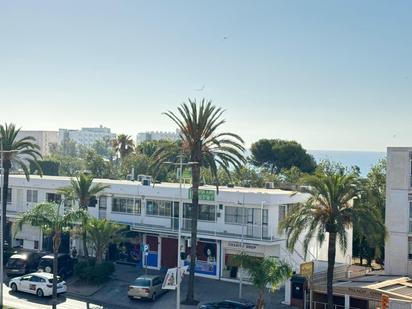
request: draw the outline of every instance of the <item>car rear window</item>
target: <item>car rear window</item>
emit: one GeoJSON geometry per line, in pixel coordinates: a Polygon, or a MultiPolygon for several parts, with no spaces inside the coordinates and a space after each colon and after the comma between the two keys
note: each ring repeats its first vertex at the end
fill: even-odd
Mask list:
{"type": "MultiPolygon", "coordinates": [[[[57,276],[57,283],[59,283],[63,281],[61,277],[59,276],[57,276]]],[[[53,283],[53,278],[49,279],[48,278],[49,283],[53,283]]]]}
{"type": "Polygon", "coordinates": [[[53,261],[52,259],[40,259],[39,267],[43,267],[50,266],[52,265],[53,261]]]}
{"type": "Polygon", "coordinates": [[[150,287],[150,280],[146,279],[136,279],[133,284],[133,285],[145,287],[150,287]]]}
{"type": "Polygon", "coordinates": [[[12,258],[8,260],[7,265],[9,267],[20,267],[24,266],[26,261],[22,259],[18,259],[12,258]]]}

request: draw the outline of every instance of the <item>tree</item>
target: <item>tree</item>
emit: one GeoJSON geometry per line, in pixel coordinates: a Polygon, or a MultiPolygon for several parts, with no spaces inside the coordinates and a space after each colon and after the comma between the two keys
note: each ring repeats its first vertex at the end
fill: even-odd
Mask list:
{"type": "Polygon", "coordinates": [[[125,134],[119,134],[116,139],[113,140],[113,150],[116,154],[119,153],[121,161],[122,160],[123,161],[127,156],[133,152],[134,147],[134,143],[130,136],[125,134]]]}
{"type": "Polygon", "coordinates": [[[6,217],[7,211],[8,189],[10,169],[15,168],[20,168],[23,170],[27,180],[30,181],[30,164],[36,167],[40,175],[42,175],[42,170],[37,160],[42,158],[42,157],[39,151],[40,147],[35,142],[35,138],[30,136],[24,137],[18,140],[17,136],[20,131],[21,130],[16,128],[14,124],[8,124],[0,125],[0,140],[3,152],[0,156],[3,156],[3,165],[4,173],[3,184],[2,215],[4,240],[10,240],[11,238],[7,231],[7,219],[6,217]]]}
{"type": "MultiPolygon", "coordinates": [[[[38,164],[41,168],[43,175],[56,176],[60,175],[59,174],[59,168],[60,164],[58,161],[52,160],[42,160],[37,162],[38,164]]],[[[30,165],[30,170],[31,174],[38,173],[39,173],[37,167],[33,164],[30,165]]]]}
{"type": "Polygon", "coordinates": [[[316,164],[314,158],[309,154],[306,151],[300,144],[295,141],[289,141],[277,139],[262,139],[252,144],[251,149],[252,155],[251,160],[253,164],[259,167],[263,167],[269,169],[271,173],[278,173],[283,169],[289,169],[294,166],[298,167],[302,172],[309,173],[315,172],[316,164]]]}
{"type": "Polygon", "coordinates": [[[82,220],[87,214],[82,210],[77,210],[71,209],[64,212],[64,208],[57,204],[51,203],[41,203],[43,204],[38,204],[33,208],[22,215],[17,222],[17,226],[21,231],[23,224],[30,224],[41,228],[46,233],[53,234],[53,291],[53,308],[57,308],[57,284],[58,262],[58,253],[61,242],[61,236],[63,232],[71,228],[78,220],[82,220]]]}
{"type": "Polygon", "coordinates": [[[96,264],[102,264],[103,256],[110,244],[121,242],[123,238],[121,233],[124,229],[124,226],[112,222],[105,219],[90,218],[87,223],[86,228],[88,239],[96,253],[96,264]]]}
{"type": "Polygon", "coordinates": [[[198,191],[200,183],[200,171],[202,167],[210,170],[218,185],[218,167],[220,167],[229,174],[229,166],[240,168],[245,161],[243,154],[244,152],[243,141],[238,135],[226,132],[222,133],[217,132],[226,121],[222,118],[223,110],[213,105],[211,101],[206,102],[204,98],[199,104],[194,100],[189,99],[189,103],[182,103],[178,108],[178,115],[170,111],[165,113],[178,127],[180,134],[180,140],[176,143],[168,144],[158,149],[154,155],[154,167],[160,168],[163,162],[173,160],[177,161],[177,155],[182,154],[190,161],[197,163],[191,165],[192,188],[191,231],[190,268],[188,289],[185,304],[194,304],[198,303],[194,299],[194,277],[196,257],[197,229],[197,224],[199,208],[199,198],[198,191]]]}
{"type": "Polygon", "coordinates": [[[94,177],[101,178],[109,178],[114,175],[115,175],[115,173],[112,169],[112,165],[110,161],[97,153],[94,149],[88,149],[85,153],[85,166],[87,171],[91,173],[94,177]]]}
{"type": "MultiPolygon", "coordinates": [[[[86,211],[92,198],[93,198],[99,193],[110,187],[110,185],[106,185],[99,183],[93,184],[94,177],[83,173],[74,179],[70,179],[70,185],[59,189],[58,192],[64,195],[68,200],[73,201],[77,201],[79,205],[80,209],[86,211]]],[[[87,241],[87,236],[86,229],[83,229],[82,235],[83,249],[84,254],[86,258],[88,258],[87,241]]],[[[86,222],[83,222],[83,226],[85,226],[86,222]]]]}
{"type": "Polygon", "coordinates": [[[335,262],[336,250],[336,241],[338,241],[342,249],[346,251],[347,243],[347,238],[346,229],[352,226],[354,218],[354,213],[353,200],[359,197],[360,190],[358,177],[356,173],[344,171],[342,168],[332,172],[320,172],[314,175],[304,177],[303,184],[305,184],[304,191],[309,194],[309,198],[306,203],[296,205],[279,225],[279,232],[285,232],[287,240],[287,247],[291,250],[293,250],[301,234],[305,234],[303,244],[305,253],[314,236],[322,244],[328,235],[328,257],[327,280],[327,290],[328,308],[333,309],[333,274],[335,262]]]}
{"type": "Polygon", "coordinates": [[[271,287],[272,292],[280,287],[280,285],[292,276],[292,267],[287,263],[271,257],[257,258],[243,253],[235,256],[235,263],[239,264],[242,268],[246,269],[250,276],[253,285],[258,288],[259,292],[256,308],[259,309],[264,309],[264,292],[268,285],[271,287]]]}
{"type": "Polygon", "coordinates": [[[92,149],[95,150],[97,154],[107,159],[112,160],[114,155],[112,145],[112,140],[109,138],[111,137],[105,137],[101,139],[96,141],[92,146],[92,149]]]}

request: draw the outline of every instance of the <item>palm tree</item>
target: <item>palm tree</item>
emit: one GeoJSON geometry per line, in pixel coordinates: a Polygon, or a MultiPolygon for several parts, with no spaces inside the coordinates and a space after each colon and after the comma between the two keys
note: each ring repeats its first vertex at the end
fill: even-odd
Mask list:
{"type": "MultiPolygon", "coordinates": [[[[68,200],[73,201],[77,201],[80,209],[82,209],[86,211],[91,199],[104,190],[111,186],[98,183],[93,184],[94,177],[83,173],[74,179],[72,178],[69,186],[58,189],[59,193],[64,195],[68,200]]],[[[82,237],[84,257],[88,258],[87,241],[87,237],[86,230],[83,228],[82,237]]],[[[82,225],[85,226],[86,222],[85,220],[82,225]]]]}
{"type": "Polygon", "coordinates": [[[229,174],[229,169],[231,165],[238,169],[245,163],[243,141],[238,135],[231,133],[217,133],[225,121],[222,117],[224,110],[213,105],[211,101],[206,102],[203,98],[199,105],[195,100],[189,100],[189,103],[182,103],[178,108],[178,115],[170,111],[165,113],[178,127],[180,134],[180,141],[160,147],[154,154],[154,165],[158,170],[164,161],[176,160],[176,155],[183,154],[189,161],[197,163],[191,165],[192,177],[191,239],[189,284],[185,303],[190,304],[194,304],[198,303],[194,299],[194,276],[196,257],[196,250],[197,228],[199,197],[198,192],[200,181],[200,172],[201,168],[209,168],[218,185],[218,167],[220,166],[225,172],[229,174]]]}
{"type": "Polygon", "coordinates": [[[83,219],[86,214],[83,210],[76,210],[72,209],[65,211],[59,204],[49,203],[43,203],[37,205],[23,214],[17,221],[17,226],[20,230],[25,223],[42,228],[45,233],[53,234],[53,291],[53,308],[56,308],[57,304],[57,283],[58,261],[58,254],[61,242],[61,236],[63,232],[69,229],[79,220],[83,219]]]}
{"type": "Polygon", "coordinates": [[[328,308],[333,309],[333,274],[335,262],[336,248],[336,241],[338,241],[342,249],[345,251],[347,246],[347,238],[346,229],[352,226],[354,218],[353,200],[358,198],[360,191],[358,178],[357,174],[353,172],[349,173],[343,169],[333,170],[320,172],[315,175],[307,176],[303,178],[303,182],[306,186],[304,192],[309,193],[309,198],[306,203],[295,205],[279,226],[279,232],[285,232],[287,239],[287,247],[291,250],[293,250],[301,234],[305,233],[303,243],[305,254],[314,236],[321,244],[326,238],[326,232],[328,235],[328,257],[327,280],[327,290],[328,308]]]}
{"type": "Polygon", "coordinates": [[[94,249],[96,253],[96,263],[101,265],[103,258],[104,254],[110,244],[117,243],[121,242],[123,238],[121,233],[124,229],[124,226],[112,222],[105,219],[90,218],[87,223],[86,229],[89,241],[94,249]]]}
{"type": "Polygon", "coordinates": [[[292,276],[292,267],[287,263],[271,257],[259,258],[242,253],[235,256],[235,262],[247,271],[254,286],[258,288],[259,292],[256,308],[259,309],[264,309],[264,294],[267,286],[270,286],[272,292],[279,288],[280,285],[292,276]]]}
{"type": "Polygon", "coordinates": [[[2,232],[6,240],[10,240],[6,225],[7,221],[6,217],[7,211],[9,176],[12,166],[19,167],[24,171],[27,180],[29,181],[30,177],[29,169],[31,165],[35,167],[40,175],[42,175],[42,170],[37,160],[42,158],[40,151],[40,147],[35,143],[35,137],[27,136],[19,139],[18,136],[20,129],[15,127],[15,125],[6,123],[4,126],[0,124],[0,141],[3,152],[0,154],[3,159],[3,163],[4,173],[2,209],[3,230],[2,232]]]}
{"type": "Polygon", "coordinates": [[[123,161],[129,154],[133,152],[134,147],[134,143],[131,137],[131,136],[124,134],[119,134],[116,139],[114,139],[112,143],[113,147],[113,149],[116,154],[119,153],[121,161],[122,160],[123,161]]]}

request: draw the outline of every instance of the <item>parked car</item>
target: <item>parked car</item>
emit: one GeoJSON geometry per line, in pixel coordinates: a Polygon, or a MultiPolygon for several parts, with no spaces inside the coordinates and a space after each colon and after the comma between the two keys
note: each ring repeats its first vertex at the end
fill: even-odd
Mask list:
{"type": "Polygon", "coordinates": [[[14,276],[19,276],[33,272],[37,270],[40,258],[41,258],[41,254],[37,252],[21,250],[18,253],[11,255],[7,262],[5,267],[7,276],[11,277],[14,276]]]}
{"type": "Polygon", "coordinates": [[[163,279],[161,276],[151,275],[144,275],[137,278],[128,288],[128,297],[132,299],[136,298],[141,299],[141,298],[150,299],[154,302],[158,296],[167,292],[168,291],[162,288],[163,279]]]}
{"type": "MultiPolygon", "coordinates": [[[[9,286],[13,292],[19,291],[28,293],[35,294],[40,297],[47,296],[52,296],[52,291],[53,275],[48,273],[41,272],[37,272],[10,279],[9,286]]],[[[67,287],[65,281],[62,280],[61,277],[58,277],[57,292],[58,294],[63,293],[67,291],[67,287]]]]}
{"type": "Polygon", "coordinates": [[[206,303],[199,306],[199,309],[251,309],[256,308],[254,303],[251,302],[246,300],[240,299],[236,299],[232,300],[223,300],[225,301],[206,303]]]}
{"type": "MultiPolygon", "coordinates": [[[[74,262],[72,258],[71,258],[69,254],[61,253],[59,254],[58,255],[58,275],[64,278],[73,274],[74,268],[74,262]]],[[[54,258],[53,254],[49,254],[44,256],[40,259],[40,261],[38,267],[38,271],[41,272],[52,273],[53,271],[53,262],[54,258]]]]}

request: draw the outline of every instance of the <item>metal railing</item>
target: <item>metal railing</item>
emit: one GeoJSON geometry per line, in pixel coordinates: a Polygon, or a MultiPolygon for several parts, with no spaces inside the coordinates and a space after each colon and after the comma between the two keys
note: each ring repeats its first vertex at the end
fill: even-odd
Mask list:
{"type": "MultiPolygon", "coordinates": [[[[328,304],[323,302],[312,301],[312,309],[326,309],[328,308],[328,304]]],[[[334,309],[345,309],[345,306],[343,305],[334,305],[334,309]]],[[[359,309],[361,308],[353,307],[349,307],[349,309],[359,309]]]]}

